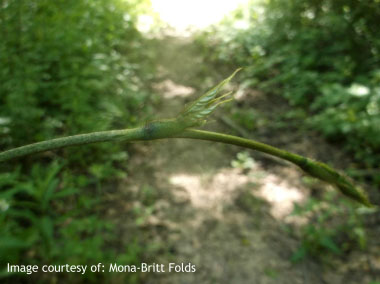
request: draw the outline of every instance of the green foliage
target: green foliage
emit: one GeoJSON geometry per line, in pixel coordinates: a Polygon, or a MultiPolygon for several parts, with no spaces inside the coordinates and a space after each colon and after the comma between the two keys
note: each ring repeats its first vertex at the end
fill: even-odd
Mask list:
{"type": "MultiPolygon", "coordinates": [[[[42,244],[40,245],[41,253],[45,256],[49,253],[49,249],[53,243],[54,217],[51,213],[51,204],[57,200],[61,200],[66,197],[75,194],[78,190],[69,187],[58,191],[59,181],[57,178],[57,174],[61,166],[54,162],[50,167],[43,169],[38,165],[32,168],[31,175],[34,178],[30,180],[20,180],[21,174],[17,171],[11,174],[1,174],[0,180],[3,190],[0,195],[1,200],[8,206],[3,206],[3,211],[1,216],[2,226],[0,226],[2,232],[1,255],[7,255],[11,261],[18,261],[22,249],[29,248],[38,243],[42,244]],[[47,169],[46,176],[42,171],[47,169]]],[[[2,265],[4,265],[6,260],[2,259],[2,265]]]]}
{"type": "Polygon", "coordinates": [[[380,148],[380,113],[379,109],[380,101],[380,89],[376,88],[372,91],[368,88],[362,85],[354,84],[349,87],[344,87],[338,84],[332,84],[321,88],[321,94],[311,106],[311,109],[317,113],[309,119],[310,124],[331,140],[336,141],[341,141],[346,140],[346,148],[355,154],[356,159],[361,161],[368,167],[376,167],[380,160],[378,155],[380,148]]]}
{"type": "MultiPolygon", "coordinates": [[[[149,62],[151,56],[142,37],[135,26],[137,14],[147,1],[102,0],[98,1],[78,0],[59,1],[36,0],[26,1],[8,0],[0,4],[0,148],[5,149],[33,142],[80,133],[132,126],[136,124],[138,112],[148,113],[145,104],[150,97],[144,83],[152,77],[153,65],[149,62]]],[[[52,155],[48,155],[39,163],[30,164],[28,159],[23,160],[23,167],[10,163],[0,166],[0,237],[1,270],[7,262],[27,264],[66,263],[90,264],[123,260],[126,264],[136,262],[142,251],[137,242],[124,248],[116,238],[115,228],[94,210],[102,203],[99,195],[105,182],[126,176],[128,153],[117,144],[99,144],[81,148],[65,149],[52,155]],[[65,165],[58,161],[60,156],[65,157],[65,165]]],[[[85,273],[88,281],[98,281],[99,275],[85,273]]],[[[73,275],[67,274],[67,281],[71,282],[73,275]]],[[[51,274],[50,282],[57,281],[51,274]]]]}
{"type": "Polygon", "coordinates": [[[334,192],[326,193],[323,199],[309,198],[307,202],[302,205],[296,204],[292,215],[308,219],[300,228],[301,245],[297,251],[293,254],[292,261],[300,261],[307,257],[313,257],[320,260],[328,262],[332,256],[340,256],[354,248],[365,249],[367,240],[364,226],[362,223],[362,217],[359,210],[349,201],[337,198],[334,192]]]}
{"type": "MultiPolygon", "coordinates": [[[[125,264],[136,264],[141,254],[142,250],[138,243],[134,242],[125,247],[114,248],[120,241],[115,233],[116,229],[113,224],[103,220],[99,214],[95,213],[94,209],[99,202],[96,197],[86,194],[84,186],[94,183],[85,177],[72,175],[68,170],[64,170],[62,163],[54,162],[47,166],[34,165],[28,175],[22,174],[20,170],[10,173],[4,173],[0,175],[0,185],[2,189],[0,196],[0,256],[0,266],[5,267],[7,263],[38,264],[60,264],[64,263],[75,264],[83,264],[108,263],[123,260],[125,264]]],[[[107,277],[106,274],[100,276],[93,273],[87,273],[83,276],[90,281],[94,281],[100,277],[107,277]]],[[[1,268],[1,277],[11,276],[5,272],[5,268],[1,268]]],[[[67,274],[68,280],[77,275],[67,274]]],[[[54,277],[53,273],[50,277],[54,277]]]]}
{"type": "Polygon", "coordinates": [[[261,118],[260,117],[255,111],[250,108],[238,108],[233,110],[232,115],[232,119],[238,123],[241,126],[248,130],[253,130],[258,127],[258,122],[261,118]]]}
{"type": "MultiPolygon", "coordinates": [[[[143,81],[149,79],[152,67],[147,61],[149,57],[147,49],[142,48],[144,41],[135,27],[136,13],[141,7],[137,1],[106,0],[94,1],[80,0],[58,1],[12,1],[4,1],[0,7],[0,144],[2,149],[60,136],[116,128],[124,128],[136,124],[137,112],[141,110],[149,97],[143,81]]],[[[71,170],[65,170],[62,163],[34,163],[30,171],[20,169],[13,171],[9,167],[0,177],[1,234],[0,255],[5,256],[1,260],[1,267],[8,263],[38,264],[45,263],[76,263],[80,264],[117,261],[120,257],[131,263],[136,262],[140,252],[138,244],[125,248],[112,249],[118,241],[114,233],[115,228],[93,210],[101,201],[98,196],[93,196],[86,193],[88,187],[101,190],[103,182],[125,176],[125,165],[128,155],[118,144],[107,145],[92,145],[88,147],[64,150],[57,155],[65,157],[66,165],[70,165],[71,170]]],[[[94,281],[99,277],[91,273],[84,276],[94,281]]]]}
{"type": "MultiPolygon", "coordinates": [[[[56,1],[19,1],[11,0],[2,4],[0,8],[1,37],[0,46],[0,80],[2,84],[0,90],[0,128],[1,132],[0,145],[4,148],[47,139],[59,136],[83,132],[104,130],[114,127],[125,127],[136,123],[136,110],[141,109],[147,98],[147,92],[142,89],[143,82],[138,78],[144,73],[149,77],[149,70],[145,69],[147,61],[146,49],[142,49],[143,41],[134,24],[136,15],[133,6],[126,1],[114,0],[88,1],[84,0],[56,1]]],[[[76,162],[96,156],[95,147],[85,150],[70,151],[66,153],[76,162]]],[[[102,152],[107,149],[100,146],[102,152]]]]}
{"type": "Polygon", "coordinates": [[[345,148],[361,163],[360,167],[377,167],[380,161],[380,113],[379,109],[380,99],[379,80],[380,68],[380,43],[378,29],[378,20],[380,13],[379,0],[354,1],[326,0],[321,1],[285,0],[273,0],[269,1],[252,1],[249,5],[236,11],[219,26],[200,36],[198,40],[209,53],[208,58],[218,63],[246,66],[243,72],[246,78],[244,85],[260,89],[266,92],[282,94],[293,107],[301,108],[309,115],[305,121],[308,126],[318,130],[329,139],[343,143],[345,148]]]}

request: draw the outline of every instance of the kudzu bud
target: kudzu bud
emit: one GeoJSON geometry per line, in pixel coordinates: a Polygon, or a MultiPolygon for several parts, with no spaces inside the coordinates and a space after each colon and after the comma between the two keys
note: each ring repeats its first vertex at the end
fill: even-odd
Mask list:
{"type": "Polygon", "coordinates": [[[193,126],[201,126],[206,123],[206,118],[215,110],[217,106],[221,104],[231,100],[232,99],[222,100],[222,99],[230,95],[233,92],[229,92],[221,96],[218,96],[221,90],[235,75],[242,68],[239,68],[232,74],[206,93],[193,102],[183,110],[179,114],[177,117],[188,123],[193,126]]]}

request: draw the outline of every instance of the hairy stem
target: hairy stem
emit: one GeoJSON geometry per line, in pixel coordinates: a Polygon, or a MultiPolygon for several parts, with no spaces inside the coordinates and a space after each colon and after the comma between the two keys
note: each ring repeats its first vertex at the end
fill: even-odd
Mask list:
{"type": "Polygon", "coordinates": [[[81,145],[99,142],[114,141],[130,141],[141,140],[143,137],[142,132],[142,128],[133,128],[135,129],[116,130],[97,132],[90,133],[64,137],[40,142],[27,145],[5,151],[0,153],[0,162],[2,162],[13,159],[36,153],[63,148],[71,146],[81,145]]]}
{"type": "Polygon", "coordinates": [[[288,161],[298,166],[304,171],[312,176],[322,180],[335,186],[345,195],[367,206],[371,206],[365,194],[351,183],[343,176],[333,169],[323,163],[317,162],[302,156],[282,150],[272,146],[252,140],[220,133],[191,129],[183,129],[173,120],[157,121],[142,127],[131,129],[117,130],[89,133],[59,138],[31,144],[5,151],[0,153],[0,162],[6,161],[35,153],[67,147],[71,146],[110,141],[125,141],[125,142],[171,138],[185,138],[212,141],[235,145],[259,151],[288,161]]]}

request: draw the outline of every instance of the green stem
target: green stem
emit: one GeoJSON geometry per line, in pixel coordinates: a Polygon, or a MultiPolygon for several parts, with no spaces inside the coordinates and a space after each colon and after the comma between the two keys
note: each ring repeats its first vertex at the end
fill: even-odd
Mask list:
{"type": "Polygon", "coordinates": [[[64,137],[40,142],[27,145],[5,151],[0,153],[0,162],[2,162],[31,154],[72,146],[81,145],[100,142],[113,141],[133,141],[142,139],[142,133],[141,128],[133,128],[135,129],[116,130],[97,132],[90,133],[64,137]]]}
{"type": "Polygon", "coordinates": [[[142,127],[131,129],[106,131],[83,134],[59,138],[32,144],[5,151],[0,153],[0,162],[6,161],[35,153],[67,147],[71,146],[110,141],[124,141],[128,142],[133,141],[150,140],[172,138],[186,138],[211,141],[235,145],[263,152],[286,160],[298,166],[304,171],[312,176],[322,180],[335,186],[344,194],[367,206],[371,206],[366,196],[361,190],[356,187],[343,176],[333,169],[323,163],[317,162],[302,156],[282,150],[272,146],[252,140],[220,133],[191,129],[187,129],[183,130],[175,120],[169,120],[165,121],[157,121],[142,127]]]}
{"type": "Polygon", "coordinates": [[[266,153],[270,155],[278,157],[286,160],[298,165],[306,163],[308,159],[302,156],[288,152],[272,146],[252,140],[226,134],[207,131],[198,130],[194,129],[189,129],[175,136],[179,138],[186,138],[211,141],[234,145],[255,150],[266,153]]]}
{"type": "Polygon", "coordinates": [[[219,142],[239,146],[266,153],[270,155],[275,156],[288,161],[298,166],[306,173],[314,177],[324,181],[334,186],[345,195],[371,208],[372,206],[363,190],[355,186],[344,176],[324,163],[318,162],[310,159],[303,156],[288,152],[269,145],[252,140],[220,133],[190,129],[175,136],[181,138],[186,138],[219,142]]]}

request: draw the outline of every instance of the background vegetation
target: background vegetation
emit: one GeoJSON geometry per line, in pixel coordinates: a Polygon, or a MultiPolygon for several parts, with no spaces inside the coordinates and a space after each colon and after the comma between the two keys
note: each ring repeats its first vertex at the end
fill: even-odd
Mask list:
{"type": "MultiPolygon", "coordinates": [[[[380,45],[378,28],[380,11],[379,2],[375,0],[353,1],[297,1],[272,0],[268,1],[253,1],[248,7],[237,10],[234,15],[226,18],[223,24],[200,36],[199,42],[206,45],[205,49],[216,62],[241,66],[245,66],[245,85],[267,92],[280,94],[294,107],[292,115],[305,120],[308,126],[317,130],[329,140],[342,145],[355,159],[356,163],[355,167],[362,170],[378,169],[380,148],[380,87],[380,45]]],[[[369,176],[379,184],[379,174],[369,176]]]]}
{"type": "MultiPolygon", "coordinates": [[[[210,70],[231,70],[243,66],[241,88],[258,90],[274,98],[280,97],[289,108],[276,117],[277,104],[273,104],[274,120],[266,120],[251,106],[235,104],[229,111],[229,118],[245,133],[267,127],[272,131],[290,124],[296,125],[296,131],[311,131],[342,150],[350,159],[345,172],[363,184],[374,202],[379,202],[380,174],[380,0],[349,1],[345,0],[265,0],[254,1],[225,18],[223,22],[196,36],[197,47],[209,68],[203,69],[206,76],[210,70]]],[[[0,0],[0,149],[7,149],[29,143],[78,133],[131,127],[151,117],[158,101],[150,87],[158,73],[155,63],[157,43],[141,34],[136,27],[138,16],[149,7],[147,1],[101,0],[97,1],[83,0],[0,0]]],[[[155,248],[147,246],[137,228],[151,213],[156,191],[148,185],[136,196],[142,203],[133,209],[129,239],[121,240],[118,236],[118,225],[104,216],[111,206],[103,196],[106,191],[128,176],[128,160],[132,150],[127,146],[114,143],[106,143],[39,154],[0,165],[0,278],[11,283],[26,281],[23,274],[8,275],[5,269],[6,263],[39,264],[87,264],[117,262],[133,265],[154,257],[155,248]]],[[[363,214],[353,203],[340,200],[337,196],[327,193],[314,196],[306,203],[296,206],[292,215],[308,218],[308,223],[299,229],[300,245],[290,259],[295,262],[311,257],[328,262],[331,255],[341,256],[354,249],[366,249],[367,243],[363,214]]],[[[83,281],[94,282],[111,279],[112,275],[87,273],[79,280],[70,273],[65,281],[83,281]]],[[[233,163],[234,168],[248,169],[254,166],[251,159],[245,151],[233,163]]],[[[139,274],[124,274],[114,281],[142,282],[139,274]]],[[[53,283],[61,276],[50,274],[41,280],[53,283]]],[[[310,188],[318,187],[313,181],[305,180],[304,184],[310,188]]],[[[41,279],[41,275],[32,275],[31,283],[41,279]]]]}
{"type": "MultiPolygon", "coordinates": [[[[337,145],[351,158],[349,164],[344,165],[347,174],[364,184],[377,204],[379,200],[380,176],[380,49],[379,30],[380,2],[376,0],[351,1],[270,0],[268,1],[252,1],[225,18],[223,22],[198,35],[198,43],[207,55],[208,60],[217,66],[244,66],[243,75],[244,79],[243,88],[252,88],[267,95],[273,100],[273,110],[275,114],[272,121],[263,121],[259,112],[249,106],[240,105],[231,110],[230,118],[245,130],[256,131],[263,127],[269,127],[274,131],[287,126],[294,132],[313,131],[332,144],[337,145]],[[290,107],[285,114],[281,108],[276,109],[279,96],[283,98],[290,107]]],[[[350,204],[334,198],[318,195],[318,199],[311,198],[308,203],[295,207],[293,214],[297,216],[307,216],[308,224],[301,228],[302,246],[293,254],[292,261],[303,260],[307,255],[326,260],[326,256],[330,254],[340,255],[354,246],[365,248],[366,236],[361,215],[350,204]],[[335,205],[324,206],[324,200],[334,200],[335,205]]]]}
{"type": "MultiPolygon", "coordinates": [[[[147,106],[150,97],[147,83],[153,75],[153,66],[150,62],[148,48],[143,48],[145,40],[135,27],[137,14],[145,6],[144,1],[103,0],[99,1],[76,0],[64,1],[22,1],[4,0],[0,5],[0,148],[5,149],[55,137],[109,129],[130,127],[137,124],[137,114],[140,119],[148,116],[149,110],[147,106]]],[[[7,262],[23,264],[63,263],[82,264],[122,260],[127,264],[137,262],[140,254],[140,246],[131,242],[126,247],[118,240],[113,223],[104,220],[103,202],[99,194],[104,184],[124,177],[129,170],[125,162],[128,157],[127,149],[116,144],[101,144],[64,150],[0,165],[3,172],[0,176],[0,200],[2,205],[0,223],[0,264],[3,270],[7,262]]],[[[83,276],[95,280],[100,276],[90,274],[83,276]]],[[[8,280],[12,282],[22,276],[14,275],[8,280]]],[[[2,271],[3,277],[9,275],[2,271]]],[[[55,279],[44,279],[49,282],[55,279]]]]}

